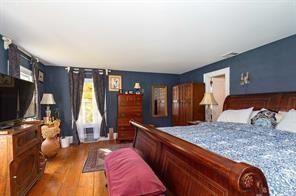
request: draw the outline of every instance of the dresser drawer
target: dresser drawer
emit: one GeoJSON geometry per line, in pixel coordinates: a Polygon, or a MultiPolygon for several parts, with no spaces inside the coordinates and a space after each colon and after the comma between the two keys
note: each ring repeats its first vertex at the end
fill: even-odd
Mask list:
{"type": "Polygon", "coordinates": [[[17,156],[22,153],[26,151],[30,148],[34,146],[40,142],[38,129],[34,127],[33,127],[27,130],[13,135],[13,151],[15,156],[17,156]]]}
{"type": "Polygon", "coordinates": [[[123,112],[118,114],[118,118],[142,118],[142,112],[134,111],[136,112],[123,112]]]}
{"type": "Polygon", "coordinates": [[[133,105],[131,106],[125,105],[127,106],[122,106],[118,108],[118,112],[121,113],[130,113],[135,112],[142,113],[142,108],[138,106],[133,105]]]}
{"type": "Polygon", "coordinates": [[[133,105],[133,104],[135,101],[135,97],[133,96],[127,96],[123,97],[119,97],[119,100],[118,105],[120,106],[133,105]]]}
{"type": "Polygon", "coordinates": [[[129,96],[125,97],[119,97],[118,104],[120,107],[125,106],[129,106],[133,105],[134,106],[138,106],[142,105],[142,97],[132,96],[129,96]]]}
{"type": "Polygon", "coordinates": [[[130,126],[129,121],[132,119],[139,122],[143,122],[143,118],[139,117],[141,118],[137,117],[134,117],[130,118],[120,118],[117,120],[117,124],[120,126],[130,126]]]}
{"type": "Polygon", "coordinates": [[[118,139],[121,140],[133,140],[135,135],[135,130],[134,132],[133,128],[129,129],[127,129],[123,131],[119,129],[118,132],[118,139]]]}
{"type": "Polygon", "coordinates": [[[118,132],[133,132],[134,131],[134,127],[130,126],[119,126],[118,128],[118,132]]]}

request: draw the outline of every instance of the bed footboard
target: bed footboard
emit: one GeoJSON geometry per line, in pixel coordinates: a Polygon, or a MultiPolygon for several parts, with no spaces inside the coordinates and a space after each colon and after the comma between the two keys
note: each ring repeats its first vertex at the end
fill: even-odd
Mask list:
{"type": "Polygon", "coordinates": [[[157,175],[167,187],[167,195],[193,196],[198,195],[269,195],[267,183],[264,175],[260,169],[245,163],[238,163],[214,153],[192,144],[183,140],[144,124],[131,120],[130,124],[135,127],[136,134],[133,145],[140,153],[157,175]]]}

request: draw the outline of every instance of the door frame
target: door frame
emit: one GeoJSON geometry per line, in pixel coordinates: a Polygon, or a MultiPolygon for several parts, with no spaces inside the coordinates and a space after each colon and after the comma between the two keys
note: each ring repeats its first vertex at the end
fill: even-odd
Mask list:
{"type": "Polygon", "coordinates": [[[205,84],[205,88],[206,92],[210,92],[211,91],[210,84],[211,78],[216,76],[225,75],[225,97],[227,97],[230,93],[230,67],[226,67],[226,68],[221,69],[210,72],[203,74],[204,82],[205,84]]]}

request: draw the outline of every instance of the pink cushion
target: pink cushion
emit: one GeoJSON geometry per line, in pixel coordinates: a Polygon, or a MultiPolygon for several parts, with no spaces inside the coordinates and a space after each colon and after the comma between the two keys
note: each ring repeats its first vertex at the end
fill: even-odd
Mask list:
{"type": "Polygon", "coordinates": [[[106,175],[107,176],[109,195],[114,196],[134,196],[143,195],[152,196],[159,195],[163,194],[166,190],[165,186],[162,183],[157,177],[152,170],[147,164],[133,149],[129,148],[124,148],[119,150],[109,153],[105,158],[104,162],[106,175]]]}

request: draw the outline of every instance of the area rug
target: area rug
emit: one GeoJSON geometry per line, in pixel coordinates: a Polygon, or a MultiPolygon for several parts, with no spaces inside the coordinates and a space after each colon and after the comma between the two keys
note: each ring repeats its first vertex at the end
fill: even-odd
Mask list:
{"type": "Polygon", "coordinates": [[[104,170],[104,159],[107,154],[118,149],[122,148],[131,147],[132,145],[132,143],[124,143],[120,144],[114,144],[107,147],[101,148],[93,148],[89,150],[87,159],[86,160],[83,168],[82,173],[91,172],[100,171],[104,170]]]}

